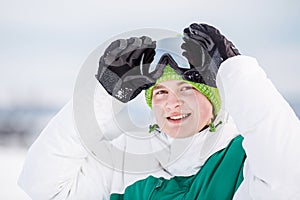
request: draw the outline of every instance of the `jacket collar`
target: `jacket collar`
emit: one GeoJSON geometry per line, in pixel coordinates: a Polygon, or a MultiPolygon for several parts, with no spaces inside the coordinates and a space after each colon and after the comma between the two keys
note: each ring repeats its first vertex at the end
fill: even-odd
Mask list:
{"type": "Polygon", "coordinates": [[[156,132],[154,137],[151,141],[152,148],[154,152],[158,152],[155,155],[156,159],[161,167],[168,173],[172,176],[188,176],[196,174],[210,156],[227,146],[231,140],[239,134],[230,116],[226,112],[221,110],[216,118],[214,122],[217,123],[222,120],[222,124],[218,126],[215,132],[210,132],[208,128],[190,137],[177,139],[178,138],[172,138],[166,134],[159,131],[156,132]]]}

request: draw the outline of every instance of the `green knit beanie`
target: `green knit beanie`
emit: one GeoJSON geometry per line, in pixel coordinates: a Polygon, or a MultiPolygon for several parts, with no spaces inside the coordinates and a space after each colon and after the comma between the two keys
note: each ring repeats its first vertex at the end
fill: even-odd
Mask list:
{"type": "Polygon", "coordinates": [[[216,88],[205,85],[205,84],[193,82],[185,80],[178,74],[176,72],[170,65],[167,65],[164,70],[162,76],[156,81],[155,85],[149,88],[145,91],[145,96],[146,102],[151,109],[152,107],[152,92],[154,87],[158,84],[164,81],[173,80],[178,80],[186,82],[190,84],[203,94],[205,96],[206,96],[213,106],[213,111],[215,116],[217,115],[220,109],[221,105],[221,101],[219,93],[219,90],[216,88]]]}

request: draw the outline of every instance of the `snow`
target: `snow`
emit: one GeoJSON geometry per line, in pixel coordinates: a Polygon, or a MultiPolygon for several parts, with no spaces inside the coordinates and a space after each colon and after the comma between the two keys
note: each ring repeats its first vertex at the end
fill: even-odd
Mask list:
{"type": "Polygon", "coordinates": [[[18,188],[17,181],[18,177],[22,169],[23,164],[26,155],[27,149],[13,146],[8,147],[0,146],[0,158],[1,162],[0,167],[0,199],[3,200],[30,200],[30,199],[26,193],[19,187],[18,188]]]}

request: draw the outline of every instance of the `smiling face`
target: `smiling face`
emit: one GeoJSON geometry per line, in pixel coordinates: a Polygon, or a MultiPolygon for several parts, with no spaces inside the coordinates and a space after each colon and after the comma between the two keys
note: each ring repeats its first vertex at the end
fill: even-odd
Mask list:
{"type": "Polygon", "coordinates": [[[158,84],[154,87],[152,95],[152,106],[153,110],[157,123],[163,132],[174,138],[182,138],[187,137],[193,135],[197,133],[204,127],[210,123],[213,116],[213,108],[209,100],[201,93],[191,85],[183,81],[172,80],[168,81],[165,81],[158,84]]]}

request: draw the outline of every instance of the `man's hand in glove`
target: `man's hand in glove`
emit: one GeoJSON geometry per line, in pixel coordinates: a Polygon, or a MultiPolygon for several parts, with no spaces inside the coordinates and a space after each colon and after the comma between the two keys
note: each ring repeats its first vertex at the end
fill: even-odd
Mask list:
{"type": "Polygon", "coordinates": [[[184,29],[184,37],[187,38],[192,39],[197,42],[201,44],[208,52],[212,58],[215,53],[215,51],[218,51],[223,61],[224,61],[229,58],[240,54],[231,41],[228,40],[225,36],[220,33],[220,31],[212,26],[205,24],[198,24],[194,23],[189,26],[189,27],[184,29]]]}
{"type": "Polygon", "coordinates": [[[146,36],[140,37],[134,37],[127,39],[120,39],[113,42],[109,45],[100,59],[99,64],[98,72],[96,76],[97,80],[101,83],[108,93],[122,102],[127,102],[134,98],[144,89],[151,86],[155,81],[151,79],[148,75],[148,66],[153,60],[155,54],[155,50],[156,44],[152,39],[146,36]]]}
{"type": "Polygon", "coordinates": [[[216,77],[220,64],[227,59],[234,56],[239,54],[238,50],[234,47],[233,43],[226,39],[226,37],[221,34],[220,31],[213,27],[206,24],[197,24],[195,23],[184,29],[184,36],[183,38],[184,42],[182,46],[184,50],[183,55],[188,59],[190,63],[194,68],[186,72],[186,74],[193,73],[198,70],[200,78],[201,77],[200,81],[194,80],[192,81],[196,82],[200,82],[213,87],[216,87],[216,77]]]}

